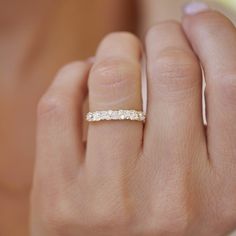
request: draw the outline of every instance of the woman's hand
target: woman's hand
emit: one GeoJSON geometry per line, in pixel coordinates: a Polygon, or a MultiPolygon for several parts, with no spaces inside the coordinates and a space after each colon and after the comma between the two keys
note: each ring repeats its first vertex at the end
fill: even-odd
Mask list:
{"type": "Polygon", "coordinates": [[[130,121],[108,121],[89,124],[86,147],[82,140],[82,107],[85,96],[88,76],[89,102],[90,110],[142,109],[141,92],[141,49],[139,40],[129,33],[114,33],[106,37],[100,45],[92,69],[89,62],[80,62],[69,65],[61,71],[39,105],[37,147],[37,159],[32,197],[32,236],[39,236],[152,236],[222,236],[233,230],[236,224],[236,41],[236,31],[232,23],[219,13],[212,11],[206,11],[195,15],[186,15],[183,20],[183,30],[180,24],[175,22],[163,22],[153,27],[147,34],[146,47],[148,70],[148,106],[146,123],[130,121]],[[201,69],[198,57],[201,62],[207,82],[207,117],[208,125],[206,130],[202,118],[202,84],[201,69]]]}

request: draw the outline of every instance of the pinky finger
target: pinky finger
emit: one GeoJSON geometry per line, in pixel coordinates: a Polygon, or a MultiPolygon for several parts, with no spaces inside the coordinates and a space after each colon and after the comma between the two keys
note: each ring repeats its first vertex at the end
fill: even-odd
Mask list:
{"type": "Polygon", "coordinates": [[[40,176],[47,176],[48,173],[58,177],[59,173],[66,176],[76,172],[74,168],[77,168],[80,161],[82,161],[84,151],[84,147],[82,139],[82,107],[86,95],[87,79],[90,67],[90,63],[84,62],[75,62],[64,67],[58,74],[47,92],[42,98],[39,104],[38,111],[37,143],[37,149],[36,176],[38,170],[45,172],[40,174],[40,176]]]}

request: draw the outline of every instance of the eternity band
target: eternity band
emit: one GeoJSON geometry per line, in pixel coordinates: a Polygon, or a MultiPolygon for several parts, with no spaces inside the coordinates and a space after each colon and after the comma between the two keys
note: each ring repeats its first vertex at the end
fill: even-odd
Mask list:
{"type": "Polygon", "coordinates": [[[110,110],[106,111],[102,111],[88,112],[86,116],[86,120],[89,122],[93,122],[115,120],[124,120],[139,121],[144,122],[146,117],[145,116],[144,112],[140,111],[132,110],[110,110]]]}

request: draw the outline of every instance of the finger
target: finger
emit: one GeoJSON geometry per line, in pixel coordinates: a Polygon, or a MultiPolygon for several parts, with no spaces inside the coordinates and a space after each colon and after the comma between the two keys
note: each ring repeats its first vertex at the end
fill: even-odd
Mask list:
{"type": "MultiPolygon", "coordinates": [[[[134,36],[129,33],[114,33],[107,36],[100,45],[97,53],[96,60],[89,77],[89,103],[90,111],[130,109],[142,110],[141,91],[141,77],[140,61],[141,51],[139,42],[134,36]]],[[[141,146],[142,140],[142,132],[143,126],[142,122],[132,121],[102,121],[89,124],[87,146],[87,154],[88,162],[92,165],[99,166],[105,169],[105,163],[109,170],[115,171],[110,167],[115,163],[114,167],[118,168],[134,158],[136,158],[141,146]],[[102,167],[99,163],[103,163],[102,167]]]]}
{"type": "Polygon", "coordinates": [[[201,98],[202,94],[202,82],[200,66],[196,57],[192,51],[183,32],[179,23],[170,21],[168,22],[163,22],[153,27],[148,33],[146,41],[148,68],[148,103],[147,120],[145,129],[144,144],[144,152],[155,154],[157,149],[160,155],[159,159],[168,155],[168,162],[171,160],[173,164],[175,158],[185,158],[189,158],[199,145],[204,146],[204,135],[201,98]]]}
{"type": "Polygon", "coordinates": [[[199,57],[203,66],[206,78],[207,87],[206,88],[207,95],[208,131],[208,146],[211,159],[220,161],[220,166],[224,168],[223,163],[236,163],[236,147],[235,143],[236,137],[236,128],[235,124],[236,120],[236,31],[234,26],[226,17],[215,11],[206,11],[206,9],[202,13],[191,15],[186,15],[183,21],[184,29],[195,51],[199,57]],[[229,161],[225,162],[226,158],[229,161]]]}
{"type": "MultiPolygon", "coordinates": [[[[82,140],[82,107],[84,98],[86,94],[86,87],[87,75],[90,67],[90,63],[80,62],[75,62],[64,67],[58,74],[47,92],[40,101],[38,111],[37,145],[37,163],[40,171],[46,172],[58,177],[58,174],[71,176],[74,172],[74,169],[78,167],[79,161],[82,161],[84,152],[84,148],[82,140]],[[58,173],[54,174],[54,169],[58,173]]],[[[39,175],[43,177],[48,175],[39,175]]]]}
{"type": "MultiPolygon", "coordinates": [[[[83,135],[82,139],[86,146],[87,139],[88,127],[88,121],[87,123],[86,119],[83,119],[83,135]]],[[[88,98],[88,96],[86,96],[83,107],[83,117],[86,117],[86,115],[89,111],[88,98]]]]}

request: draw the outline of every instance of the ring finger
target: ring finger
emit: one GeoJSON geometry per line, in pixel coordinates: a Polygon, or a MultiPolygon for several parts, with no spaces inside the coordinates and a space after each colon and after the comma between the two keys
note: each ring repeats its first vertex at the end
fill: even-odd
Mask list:
{"type": "MultiPolygon", "coordinates": [[[[140,44],[137,38],[128,33],[113,33],[106,37],[102,42],[98,49],[95,62],[89,77],[89,105],[90,111],[125,110],[142,110],[141,89],[141,68],[140,64],[141,50],[140,44]]],[[[103,172],[111,171],[114,173],[115,169],[120,170],[137,157],[141,147],[142,141],[143,123],[135,121],[126,120],[122,121],[109,121],[91,122],[88,129],[87,156],[87,164],[99,169],[101,168],[103,172]]]]}

